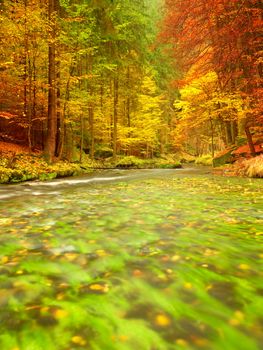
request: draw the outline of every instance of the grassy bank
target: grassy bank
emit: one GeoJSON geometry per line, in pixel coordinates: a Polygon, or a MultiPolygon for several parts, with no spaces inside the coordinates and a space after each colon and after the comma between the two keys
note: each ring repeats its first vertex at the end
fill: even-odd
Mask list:
{"type": "Polygon", "coordinates": [[[247,159],[241,159],[232,164],[223,165],[223,166],[215,168],[214,171],[215,174],[226,176],[237,176],[255,178],[263,178],[263,154],[253,158],[247,159]]]}
{"type": "Polygon", "coordinates": [[[153,168],[178,168],[182,167],[180,162],[171,157],[148,159],[142,159],[132,156],[111,158],[93,161],[87,158],[81,163],[75,162],[59,161],[51,165],[46,162],[41,154],[28,154],[24,152],[15,154],[10,152],[5,152],[0,159],[0,183],[15,183],[32,180],[48,180],[63,177],[76,176],[90,173],[95,169],[105,169],[114,168],[125,169],[134,168],[138,169],[153,168]]]}

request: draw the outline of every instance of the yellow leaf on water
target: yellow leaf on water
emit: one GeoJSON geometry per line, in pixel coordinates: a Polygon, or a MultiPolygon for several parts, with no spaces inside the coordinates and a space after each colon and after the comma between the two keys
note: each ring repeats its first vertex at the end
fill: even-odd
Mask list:
{"type": "Polygon", "coordinates": [[[64,254],[64,255],[68,261],[72,261],[76,259],[78,255],[75,253],[68,253],[64,254]]]}
{"type": "Polygon", "coordinates": [[[242,321],[243,321],[245,316],[241,311],[237,310],[237,312],[236,310],[234,314],[235,318],[236,318],[242,321]]]}
{"type": "Polygon", "coordinates": [[[188,345],[187,341],[186,341],[183,339],[177,339],[176,342],[176,344],[180,346],[185,347],[188,345]]]}
{"type": "Polygon", "coordinates": [[[76,335],[78,336],[73,336],[71,339],[71,341],[75,344],[82,345],[82,346],[86,345],[86,341],[83,337],[76,335]]]}
{"type": "Polygon", "coordinates": [[[241,264],[237,267],[241,270],[245,270],[243,271],[250,270],[250,266],[246,264],[241,264]]]}
{"type": "Polygon", "coordinates": [[[89,286],[89,289],[93,291],[97,291],[105,293],[108,292],[109,288],[110,287],[106,284],[93,284],[89,286]]]}
{"type": "Polygon", "coordinates": [[[174,255],[173,257],[172,255],[171,261],[175,262],[181,259],[182,258],[178,255],[174,255]]]}
{"type": "Polygon", "coordinates": [[[58,295],[57,293],[56,299],[59,300],[63,300],[65,298],[65,294],[63,293],[59,293],[58,295]]]}
{"type": "Polygon", "coordinates": [[[49,307],[42,307],[40,310],[42,314],[47,313],[49,311],[49,307]]]}
{"type": "Polygon", "coordinates": [[[241,311],[237,310],[237,312],[236,310],[233,316],[234,317],[229,320],[229,324],[233,326],[237,326],[241,324],[245,317],[243,313],[241,311]]]}
{"type": "Polygon", "coordinates": [[[6,256],[4,256],[1,258],[1,262],[4,264],[8,262],[9,260],[10,259],[6,256]]]}
{"type": "Polygon", "coordinates": [[[171,320],[167,315],[163,314],[159,314],[155,317],[154,322],[155,324],[161,327],[166,327],[170,325],[171,324],[171,320]]]}
{"type": "Polygon", "coordinates": [[[62,319],[67,317],[68,316],[68,312],[66,310],[60,309],[58,309],[53,312],[55,313],[53,313],[55,318],[58,319],[62,319]]]}
{"type": "Polygon", "coordinates": [[[191,283],[190,282],[186,282],[185,284],[184,282],[184,288],[187,289],[192,289],[193,287],[191,283]]]}
{"type": "Polygon", "coordinates": [[[96,250],[96,254],[100,257],[106,256],[108,254],[104,251],[106,250],[103,250],[99,249],[101,250],[96,250]]]}
{"type": "Polygon", "coordinates": [[[193,342],[195,342],[193,343],[199,347],[207,347],[208,343],[209,343],[207,339],[203,338],[194,338],[193,342]]]}
{"type": "Polygon", "coordinates": [[[120,341],[122,342],[126,342],[129,338],[129,337],[124,335],[120,335],[119,338],[120,341]]]}

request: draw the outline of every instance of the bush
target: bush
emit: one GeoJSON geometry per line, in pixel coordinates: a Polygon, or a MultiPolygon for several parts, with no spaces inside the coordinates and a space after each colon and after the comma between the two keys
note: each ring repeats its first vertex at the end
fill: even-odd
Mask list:
{"type": "Polygon", "coordinates": [[[213,164],[213,159],[211,155],[203,155],[195,159],[195,164],[209,166],[213,164]]]}
{"type": "Polygon", "coordinates": [[[245,174],[246,175],[249,177],[258,178],[263,178],[263,154],[245,161],[243,163],[245,174]]]}
{"type": "Polygon", "coordinates": [[[97,148],[94,153],[94,157],[95,159],[99,159],[103,158],[101,159],[109,158],[113,156],[113,150],[111,148],[104,146],[106,147],[97,148]]]}
{"type": "Polygon", "coordinates": [[[136,156],[126,156],[117,161],[115,165],[116,168],[139,168],[143,166],[144,162],[144,161],[140,159],[135,157],[136,156]]]}

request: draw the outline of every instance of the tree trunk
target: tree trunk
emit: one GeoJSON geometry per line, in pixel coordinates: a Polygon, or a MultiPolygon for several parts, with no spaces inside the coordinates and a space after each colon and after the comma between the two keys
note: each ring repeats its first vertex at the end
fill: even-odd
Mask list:
{"type": "Polygon", "coordinates": [[[89,121],[90,139],[90,148],[89,153],[92,160],[94,159],[94,149],[95,145],[94,138],[94,113],[93,106],[90,106],[88,110],[89,116],[89,121]]]}
{"type": "Polygon", "coordinates": [[[245,127],[245,132],[247,137],[248,143],[250,150],[251,155],[254,156],[256,155],[255,148],[253,142],[252,136],[251,134],[248,126],[245,127]]]}
{"type": "Polygon", "coordinates": [[[62,153],[61,151],[63,138],[63,123],[61,109],[61,104],[60,97],[61,99],[60,84],[60,62],[58,61],[56,65],[57,70],[56,75],[57,82],[56,91],[56,108],[57,106],[56,114],[57,118],[56,135],[56,152],[55,152],[57,157],[60,158],[62,153]]]}
{"type": "Polygon", "coordinates": [[[212,118],[210,116],[209,120],[210,118],[211,133],[211,153],[213,159],[214,157],[214,147],[215,149],[214,144],[214,127],[212,118]]]}
{"type": "Polygon", "coordinates": [[[231,133],[232,143],[235,143],[236,141],[236,139],[238,135],[238,128],[237,123],[234,119],[232,122],[231,120],[231,133]]]}
{"type": "Polygon", "coordinates": [[[231,125],[230,121],[225,121],[225,128],[226,138],[227,146],[232,145],[232,140],[231,125]]]}
{"type": "Polygon", "coordinates": [[[81,128],[81,132],[80,147],[80,156],[79,160],[81,164],[82,162],[83,146],[84,142],[84,120],[83,115],[81,112],[80,120],[81,128]]]}
{"type": "Polygon", "coordinates": [[[55,0],[48,0],[48,15],[50,26],[51,27],[50,32],[48,52],[48,82],[49,86],[48,97],[48,110],[47,127],[47,131],[45,147],[45,154],[46,160],[50,163],[54,160],[56,145],[57,118],[56,109],[56,57],[55,46],[56,30],[54,20],[55,22],[55,0]]]}
{"type": "MultiPolygon", "coordinates": [[[[130,70],[128,66],[127,71],[127,84],[128,94],[126,104],[126,109],[127,123],[128,127],[131,127],[130,110],[130,70]]],[[[128,135],[129,137],[129,134],[128,135]]]]}
{"type": "Polygon", "coordinates": [[[117,75],[114,79],[114,101],[113,120],[113,158],[116,158],[117,152],[117,131],[118,115],[118,97],[119,97],[118,93],[119,85],[118,77],[117,75]]]}

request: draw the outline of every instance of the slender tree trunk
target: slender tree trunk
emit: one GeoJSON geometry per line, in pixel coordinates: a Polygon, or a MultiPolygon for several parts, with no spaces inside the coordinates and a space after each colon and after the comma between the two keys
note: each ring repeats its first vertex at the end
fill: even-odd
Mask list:
{"type": "Polygon", "coordinates": [[[57,70],[56,75],[56,79],[57,83],[56,88],[56,107],[57,125],[56,144],[56,155],[59,159],[61,155],[62,141],[63,135],[62,137],[63,132],[63,128],[62,126],[63,122],[62,121],[61,104],[60,97],[61,99],[60,84],[60,61],[57,61],[56,66],[57,70]]]}
{"type": "Polygon", "coordinates": [[[84,120],[83,115],[81,112],[80,120],[81,128],[81,132],[80,147],[80,156],[79,160],[81,164],[82,162],[83,146],[84,142],[84,120]]]}
{"type": "Polygon", "coordinates": [[[32,58],[32,70],[33,88],[32,107],[32,146],[34,147],[36,143],[36,136],[35,138],[36,132],[36,123],[35,121],[37,112],[36,107],[36,102],[37,104],[36,97],[37,92],[36,89],[36,80],[37,76],[36,69],[36,58],[35,51],[32,58]]]}
{"type": "Polygon", "coordinates": [[[94,159],[95,139],[94,141],[94,113],[93,106],[90,106],[88,110],[89,116],[89,121],[90,139],[90,148],[89,152],[91,159],[94,159]]]}
{"type": "Polygon", "coordinates": [[[214,127],[212,118],[210,116],[209,121],[210,119],[211,133],[211,153],[213,159],[214,157],[214,127]]]}
{"type": "Polygon", "coordinates": [[[127,84],[128,94],[126,104],[126,109],[127,123],[128,127],[131,127],[130,110],[130,69],[128,66],[127,71],[127,84]]]}
{"type": "Polygon", "coordinates": [[[118,88],[119,90],[119,84],[118,77],[117,75],[114,79],[114,99],[113,118],[113,157],[116,158],[117,152],[117,135],[118,129],[117,131],[118,115],[118,103],[119,93],[118,88]]]}
{"type": "Polygon", "coordinates": [[[236,141],[237,135],[238,137],[238,129],[236,120],[232,120],[234,121],[231,121],[231,132],[232,142],[235,143],[236,141]]]}
{"type": "Polygon", "coordinates": [[[254,156],[256,155],[255,149],[253,141],[252,136],[251,134],[248,126],[245,127],[245,132],[247,137],[248,143],[250,150],[251,155],[254,156]]]}
{"type": "Polygon", "coordinates": [[[232,140],[231,127],[231,123],[229,121],[225,121],[225,130],[227,143],[228,147],[230,145],[232,145],[232,140]]]}
{"type": "Polygon", "coordinates": [[[28,65],[29,69],[28,74],[29,79],[28,86],[28,105],[27,114],[28,132],[28,144],[30,152],[32,151],[32,66],[31,61],[29,56],[28,59],[28,65]]]}
{"type": "Polygon", "coordinates": [[[45,148],[45,157],[50,164],[54,159],[56,147],[56,133],[57,125],[56,102],[56,55],[55,40],[56,36],[55,17],[55,0],[48,0],[48,14],[50,26],[50,34],[48,52],[48,82],[49,86],[48,97],[48,111],[47,128],[47,132],[45,148]]]}

